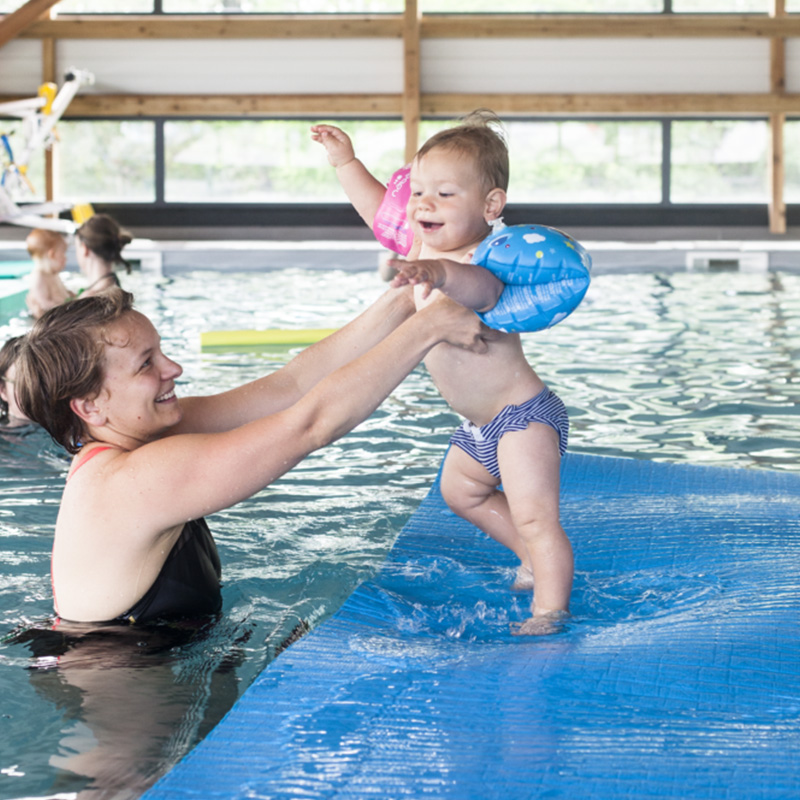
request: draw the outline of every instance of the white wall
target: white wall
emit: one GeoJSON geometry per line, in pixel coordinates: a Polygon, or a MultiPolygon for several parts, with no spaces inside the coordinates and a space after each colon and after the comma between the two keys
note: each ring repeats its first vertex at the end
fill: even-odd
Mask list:
{"type": "Polygon", "coordinates": [[[800,39],[787,39],[786,44],[786,91],[792,93],[796,93],[800,92],[800,39]]]}
{"type": "MultiPolygon", "coordinates": [[[[769,91],[769,41],[747,39],[505,39],[472,41],[459,39],[422,40],[422,88],[423,92],[534,93],[625,93],[765,93],[769,91]]],[[[353,39],[307,40],[62,40],[57,43],[57,67],[60,74],[73,65],[94,72],[96,84],[82,91],[97,93],[168,94],[172,93],[251,94],[401,93],[403,89],[402,44],[398,39],[353,39]]],[[[35,40],[16,40],[0,48],[0,94],[34,94],[41,81],[41,44],[35,40]]],[[[787,41],[787,91],[800,92],[800,38],[787,41]]]]}
{"type": "Polygon", "coordinates": [[[480,40],[477,52],[467,39],[424,40],[422,44],[422,91],[432,93],[460,92],[529,93],[616,93],[769,92],[769,41],[742,39],[623,39],[516,39],[480,40]]]}
{"type": "Polygon", "coordinates": [[[322,40],[116,40],[62,40],[57,44],[58,67],[74,65],[92,71],[96,78],[92,93],[168,94],[173,93],[248,94],[394,93],[402,91],[402,46],[399,40],[359,39],[322,40]]]}
{"type": "Polygon", "coordinates": [[[15,40],[0,48],[0,93],[9,94],[29,95],[34,96],[42,80],[42,48],[40,42],[33,40],[15,40]]]}

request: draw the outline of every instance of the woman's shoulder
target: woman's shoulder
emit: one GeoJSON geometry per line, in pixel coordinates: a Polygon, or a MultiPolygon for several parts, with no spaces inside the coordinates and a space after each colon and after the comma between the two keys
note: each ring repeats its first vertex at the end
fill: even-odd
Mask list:
{"type": "Polygon", "coordinates": [[[123,448],[114,445],[97,442],[85,444],[75,456],[67,476],[68,482],[80,469],[97,456],[107,451],[115,451],[119,454],[126,452],[123,448]]]}

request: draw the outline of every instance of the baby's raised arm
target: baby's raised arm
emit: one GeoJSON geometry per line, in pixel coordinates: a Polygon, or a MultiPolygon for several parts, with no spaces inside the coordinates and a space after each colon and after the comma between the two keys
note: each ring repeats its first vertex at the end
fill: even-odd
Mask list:
{"type": "Polygon", "coordinates": [[[386,192],[386,187],[372,175],[355,155],[354,149],[350,138],[344,131],[333,125],[316,125],[311,127],[311,138],[325,147],[329,162],[336,170],[337,177],[348,198],[355,209],[372,230],[375,216],[386,192]]]}
{"type": "Polygon", "coordinates": [[[406,285],[422,286],[422,297],[426,298],[433,290],[437,289],[462,305],[479,312],[484,312],[495,306],[505,285],[497,277],[484,268],[473,264],[456,262],[446,259],[433,259],[414,261],[394,259],[388,263],[399,272],[390,285],[394,287],[406,285]]]}

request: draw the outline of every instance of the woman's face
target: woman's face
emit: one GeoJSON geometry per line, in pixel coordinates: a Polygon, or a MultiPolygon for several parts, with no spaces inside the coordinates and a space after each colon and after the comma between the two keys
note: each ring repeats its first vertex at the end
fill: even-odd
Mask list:
{"type": "Polygon", "coordinates": [[[160,336],[150,321],[139,312],[129,311],[106,332],[105,358],[103,387],[94,402],[102,414],[109,429],[142,443],[156,439],[180,421],[182,412],[175,393],[175,381],[182,373],[182,367],[161,353],[160,336]]]}
{"type": "Polygon", "coordinates": [[[87,264],[89,260],[90,252],[88,248],[77,234],[74,239],[74,243],[77,263],[81,272],[85,274],[87,264]]]}
{"type": "Polygon", "coordinates": [[[16,363],[12,363],[8,368],[0,384],[0,397],[5,400],[8,406],[8,416],[10,421],[30,421],[21,410],[18,405],[15,392],[16,370],[16,363]]]}

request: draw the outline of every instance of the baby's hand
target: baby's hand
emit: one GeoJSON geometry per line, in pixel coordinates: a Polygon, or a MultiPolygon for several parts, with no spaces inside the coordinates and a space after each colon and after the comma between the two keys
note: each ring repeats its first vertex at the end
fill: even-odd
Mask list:
{"type": "Polygon", "coordinates": [[[388,264],[396,270],[397,274],[391,283],[391,287],[399,287],[405,285],[419,285],[423,286],[422,299],[427,298],[434,289],[442,288],[446,281],[446,270],[444,265],[441,261],[432,259],[430,260],[410,261],[399,259],[391,259],[388,264]]]}
{"type": "Polygon", "coordinates": [[[340,129],[331,125],[316,125],[311,127],[311,136],[312,140],[322,144],[327,152],[329,163],[336,168],[343,166],[355,159],[354,149],[349,136],[340,129]]]}

